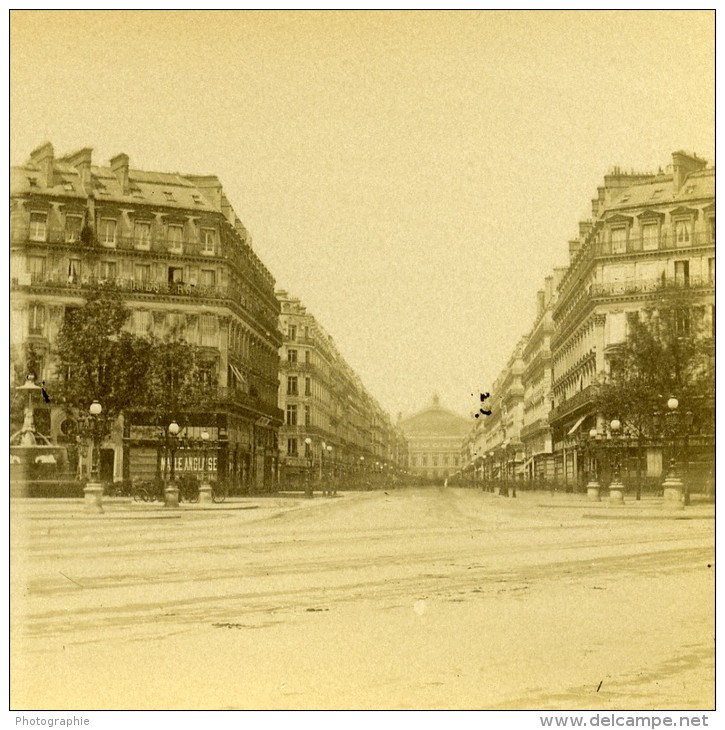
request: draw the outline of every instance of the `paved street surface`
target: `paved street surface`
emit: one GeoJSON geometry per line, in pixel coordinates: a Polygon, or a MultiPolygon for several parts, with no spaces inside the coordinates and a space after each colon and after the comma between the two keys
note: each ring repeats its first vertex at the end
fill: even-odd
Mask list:
{"type": "Polygon", "coordinates": [[[514,500],[470,490],[433,488],[389,492],[344,493],[333,499],[264,498],[233,501],[204,510],[191,504],[172,512],[156,505],[109,499],[104,515],[86,515],[79,500],[14,500],[11,505],[12,628],[11,709],[174,708],[370,708],[711,709],[714,704],[714,522],[712,505],[695,505],[674,518],[664,513],[657,499],[618,507],[588,503],[583,496],[522,493],[514,500]]]}

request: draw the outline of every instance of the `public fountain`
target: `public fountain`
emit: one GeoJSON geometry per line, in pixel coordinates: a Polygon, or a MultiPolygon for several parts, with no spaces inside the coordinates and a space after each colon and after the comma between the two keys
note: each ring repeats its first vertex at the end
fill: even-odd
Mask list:
{"type": "Polygon", "coordinates": [[[72,477],[68,470],[68,461],[65,447],[53,445],[49,439],[37,430],[34,417],[33,396],[43,390],[34,383],[34,376],[28,375],[24,384],[15,389],[22,395],[27,395],[27,402],[24,411],[24,416],[22,428],[10,437],[10,496],[50,496],[55,493],[62,482],[67,483],[72,477]]]}

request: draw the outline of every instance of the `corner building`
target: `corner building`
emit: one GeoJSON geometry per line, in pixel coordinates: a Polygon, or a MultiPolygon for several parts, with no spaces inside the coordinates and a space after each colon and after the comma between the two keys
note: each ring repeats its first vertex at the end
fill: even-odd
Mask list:
{"type": "MultiPolygon", "coordinates": [[[[38,355],[35,376],[51,387],[57,376],[53,355],[54,342],[67,310],[82,306],[89,291],[105,286],[120,294],[132,313],[127,328],[138,335],[154,334],[161,337],[173,330],[203,349],[206,380],[218,386],[217,397],[205,413],[179,414],[183,437],[198,439],[204,429],[210,433],[215,452],[216,478],[242,491],[273,488],[277,469],[277,431],[282,421],[277,404],[279,330],[279,306],[274,295],[274,279],[252,248],[250,236],[232,208],[217,177],[133,170],[126,154],[115,155],[108,166],[94,165],[90,147],[58,158],[49,142],[34,151],[25,165],[11,169],[10,220],[11,322],[11,359],[18,373],[25,372],[25,344],[31,344],[38,355]],[[84,228],[93,231],[91,250],[81,241],[84,228]]],[[[101,479],[109,481],[138,476],[150,478],[160,469],[159,431],[140,414],[130,414],[101,449],[101,479]]],[[[40,407],[35,420],[54,443],[66,443],[66,414],[58,407],[40,407]]],[[[191,457],[180,461],[191,470],[202,461],[191,457]]]]}
{"type": "MultiPolygon", "coordinates": [[[[664,289],[688,291],[691,305],[677,311],[676,327],[684,332],[697,331],[714,338],[715,236],[715,171],[699,158],[680,151],[673,153],[670,173],[645,174],[625,173],[615,168],[605,179],[592,202],[592,218],[579,224],[579,236],[569,243],[570,264],[560,281],[553,317],[554,331],[551,339],[553,403],[549,414],[557,481],[571,486],[581,481],[584,468],[581,438],[593,427],[606,430],[595,410],[595,396],[598,385],[607,381],[611,373],[611,360],[628,335],[631,319],[656,302],[664,289]]],[[[707,470],[713,456],[714,434],[704,431],[691,434],[690,443],[693,459],[701,461],[700,467],[707,470]]],[[[661,471],[661,454],[653,449],[648,455],[648,476],[658,476],[661,471]]]]}

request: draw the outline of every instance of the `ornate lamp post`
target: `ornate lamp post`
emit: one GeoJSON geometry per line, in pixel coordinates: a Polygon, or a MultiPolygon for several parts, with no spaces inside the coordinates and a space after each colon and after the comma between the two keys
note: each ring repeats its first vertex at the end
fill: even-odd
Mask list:
{"type": "Polygon", "coordinates": [[[306,437],[304,441],[306,448],[306,457],[305,480],[305,495],[309,498],[313,498],[313,488],[311,482],[310,473],[313,464],[311,448],[312,440],[310,437],[306,437]]]}
{"type": "Polygon", "coordinates": [[[592,428],[589,432],[589,438],[587,442],[587,451],[589,459],[589,479],[586,486],[587,496],[590,501],[600,501],[600,485],[598,479],[598,463],[597,459],[601,436],[596,428],[592,428]]]}
{"type": "Polygon", "coordinates": [[[170,479],[165,483],[164,488],[165,506],[172,508],[179,508],[179,490],[175,480],[175,461],[176,441],[180,428],[177,422],[173,421],[168,425],[167,432],[167,460],[170,452],[170,479]]]}
{"type": "Polygon", "coordinates": [[[612,480],[609,486],[609,495],[610,503],[619,504],[623,504],[624,501],[623,496],[625,487],[621,480],[620,472],[621,468],[620,460],[621,458],[620,450],[621,436],[621,422],[616,418],[610,422],[610,427],[614,444],[613,449],[613,469],[612,480]]]}
{"type": "MultiPolygon", "coordinates": [[[[324,467],[325,459],[327,452],[327,443],[323,440],[321,444],[321,453],[319,475],[319,480],[322,481],[324,477],[324,467]]],[[[324,492],[324,485],[323,490],[324,492]]]]}
{"type": "Polygon", "coordinates": [[[202,480],[199,490],[199,504],[212,504],[212,489],[208,477],[208,467],[207,463],[208,457],[208,453],[207,449],[210,437],[210,435],[207,430],[203,430],[201,434],[202,446],[203,473],[202,480]]]}
{"type": "Polygon", "coordinates": [[[332,496],[336,493],[335,484],[336,475],[335,474],[335,468],[332,459],[333,446],[328,444],[326,448],[328,456],[328,477],[330,481],[328,489],[328,495],[332,496]]]}
{"type": "Polygon", "coordinates": [[[85,511],[99,513],[103,513],[102,503],[103,487],[100,481],[99,475],[98,452],[98,418],[103,410],[101,404],[95,399],[89,407],[91,434],[90,473],[90,480],[84,488],[84,493],[85,511]]]}
{"type": "Polygon", "coordinates": [[[664,507],[670,509],[682,509],[689,504],[689,489],[684,486],[679,474],[677,466],[677,448],[681,429],[683,433],[682,437],[686,451],[689,432],[692,422],[692,413],[688,410],[683,420],[679,411],[679,400],[672,395],[667,402],[668,411],[665,416],[663,424],[659,413],[654,413],[653,420],[656,433],[662,431],[663,443],[667,442],[669,454],[667,474],[663,487],[664,507]]]}

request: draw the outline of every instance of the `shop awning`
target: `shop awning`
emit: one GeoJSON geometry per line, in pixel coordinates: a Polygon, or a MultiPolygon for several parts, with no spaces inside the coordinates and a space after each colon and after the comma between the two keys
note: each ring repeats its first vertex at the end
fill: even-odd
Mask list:
{"type": "Polygon", "coordinates": [[[246,378],[233,364],[229,363],[229,365],[236,378],[237,378],[240,383],[242,383],[246,384],[247,380],[246,378]]]}
{"type": "Polygon", "coordinates": [[[580,417],[568,432],[568,435],[572,435],[581,425],[584,420],[586,419],[587,415],[585,415],[580,417]]]}

